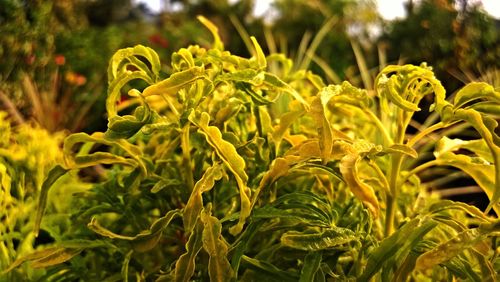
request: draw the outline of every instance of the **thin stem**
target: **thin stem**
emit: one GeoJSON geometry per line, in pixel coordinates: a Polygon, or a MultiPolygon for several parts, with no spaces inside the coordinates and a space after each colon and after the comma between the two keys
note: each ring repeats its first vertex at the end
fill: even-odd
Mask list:
{"type": "Polygon", "coordinates": [[[386,177],[378,165],[377,166],[373,160],[370,160],[368,163],[369,166],[372,167],[381,181],[383,185],[384,190],[388,195],[390,192],[389,183],[386,177]]]}
{"type": "Polygon", "coordinates": [[[374,123],[379,130],[381,132],[384,139],[385,144],[388,145],[393,143],[393,141],[388,132],[384,126],[379,118],[371,111],[367,109],[363,109],[363,112],[368,115],[368,116],[374,123]]]}
{"type": "Polygon", "coordinates": [[[386,223],[385,233],[386,237],[390,235],[394,232],[394,226],[396,205],[398,194],[398,178],[403,158],[402,154],[398,154],[392,156],[391,168],[389,172],[389,182],[390,194],[387,195],[386,223]]]}
{"type": "Polygon", "coordinates": [[[416,143],[426,136],[435,131],[446,127],[450,125],[451,124],[444,124],[443,122],[439,122],[421,131],[410,139],[407,143],[407,144],[409,147],[413,147],[416,143]]]}
{"type": "Polygon", "coordinates": [[[437,160],[432,160],[414,168],[401,180],[401,184],[405,183],[411,176],[420,172],[433,166],[436,166],[441,164],[441,162],[437,160]]]}

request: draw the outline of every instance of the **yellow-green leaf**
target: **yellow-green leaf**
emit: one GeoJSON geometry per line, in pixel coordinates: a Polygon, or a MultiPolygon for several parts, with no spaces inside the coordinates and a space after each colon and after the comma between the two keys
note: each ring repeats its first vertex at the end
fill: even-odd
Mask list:
{"type": "Polygon", "coordinates": [[[189,116],[189,120],[198,127],[200,132],[205,136],[208,143],[215,151],[217,155],[234,175],[239,188],[240,200],[240,218],[238,223],[230,229],[232,234],[237,234],[241,232],[246,219],[250,214],[251,210],[250,195],[250,191],[246,185],[248,180],[248,177],[245,171],[245,167],[246,167],[244,159],[238,154],[235,147],[231,143],[226,141],[222,138],[222,134],[218,128],[214,126],[209,126],[210,117],[208,113],[204,112],[200,113],[192,112],[189,116]]]}
{"type": "Polygon", "coordinates": [[[184,229],[186,233],[190,233],[194,227],[197,220],[203,207],[202,193],[206,192],[212,189],[216,181],[222,178],[223,174],[222,167],[220,164],[215,164],[206,170],[201,179],[197,181],[192,192],[190,197],[186,205],[183,210],[183,215],[184,229]]]}
{"type": "Polygon", "coordinates": [[[374,216],[377,217],[379,213],[379,203],[374,191],[372,187],[362,181],[359,177],[358,167],[358,163],[361,161],[361,157],[356,154],[350,153],[352,154],[348,154],[341,159],[340,166],[340,171],[342,175],[344,180],[348,186],[355,196],[363,202],[374,216]]]}
{"type": "Polygon", "coordinates": [[[482,223],[479,228],[469,229],[462,231],[453,238],[443,243],[419,256],[416,262],[416,269],[422,270],[429,269],[436,265],[446,262],[464,251],[473,247],[481,241],[487,238],[488,234],[500,231],[500,221],[498,221],[491,223],[482,223]]]}
{"type": "Polygon", "coordinates": [[[210,281],[224,282],[229,281],[234,277],[234,272],[227,257],[228,253],[228,247],[221,234],[222,226],[218,219],[210,214],[211,205],[209,205],[208,209],[203,209],[201,216],[201,220],[204,226],[202,238],[204,250],[209,254],[208,272],[209,270],[210,281]]]}
{"type": "Polygon", "coordinates": [[[190,280],[195,270],[195,260],[199,252],[203,246],[202,234],[204,229],[202,223],[198,220],[195,226],[193,231],[190,235],[188,241],[186,245],[186,252],[180,256],[175,265],[175,276],[174,281],[179,282],[186,282],[190,280]]]}
{"type": "Polygon", "coordinates": [[[321,232],[315,233],[306,233],[294,231],[289,231],[282,235],[280,240],[282,245],[292,248],[307,251],[316,251],[334,248],[356,240],[357,236],[349,229],[337,227],[332,227],[328,229],[321,232]]]}

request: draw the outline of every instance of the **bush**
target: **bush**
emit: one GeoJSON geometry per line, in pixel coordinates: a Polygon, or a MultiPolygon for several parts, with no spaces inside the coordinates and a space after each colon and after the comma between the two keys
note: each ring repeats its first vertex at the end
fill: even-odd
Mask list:
{"type": "Polygon", "coordinates": [[[224,281],[236,280],[297,281],[352,280],[367,281],[371,279],[404,281],[408,278],[494,280],[499,269],[497,245],[500,226],[497,217],[488,215],[488,211],[499,212],[500,140],[495,132],[500,94],[484,82],[469,84],[456,94],[453,103],[445,100],[445,90],[427,65],[388,66],[377,76],[375,97],[345,82],[339,85],[325,85],[321,78],[308,71],[291,72],[291,61],[279,54],[265,55],[253,37],[253,56],[248,59],[233,55],[224,49],[213,24],[200,18],[214,35],[213,48],[206,49],[196,45],[181,49],[172,55],[172,74],[162,80],[158,55],[151,49],[140,45],[120,50],[111,59],[108,70],[109,85],[106,106],[109,121],[106,132],[77,133],[65,138],[64,161],[52,169],[42,187],[35,225],[35,234],[44,229],[52,235],[51,222],[43,218],[49,190],[60,186],[59,178],[68,173],[93,168],[95,172],[92,188],[79,194],[79,203],[70,210],[73,226],[57,237],[55,243],[15,260],[3,274],[8,277],[13,269],[29,260],[32,267],[46,268],[45,280],[70,279],[93,280],[224,281]],[[436,166],[453,167],[463,171],[488,194],[491,202],[486,212],[466,204],[432,197],[417,175],[436,166]],[[434,97],[433,108],[440,120],[423,126],[413,135],[408,130],[413,114],[419,110],[419,102],[427,95],[434,97]],[[480,139],[466,141],[447,138],[448,133],[464,124],[478,132],[480,139]],[[281,67],[273,73],[267,71],[267,63],[278,62],[281,67]],[[119,115],[120,109],[127,109],[131,114],[119,115]],[[429,160],[428,150],[435,156],[429,160]],[[431,150],[423,145],[431,143],[431,150]]]}

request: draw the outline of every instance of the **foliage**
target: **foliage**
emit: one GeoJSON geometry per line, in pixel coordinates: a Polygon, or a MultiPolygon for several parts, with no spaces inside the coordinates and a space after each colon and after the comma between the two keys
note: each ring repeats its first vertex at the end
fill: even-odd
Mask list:
{"type": "Polygon", "coordinates": [[[300,281],[349,280],[404,281],[409,278],[443,280],[447,279],[494,280],[499,271],[498,254],[499,217],[487,214],[492,209],[498,216],[500,193],[500,139],[496,132],[500,93],[486,83],[471,83],[460,90],[451,102],[445,99],[445,90],[427,65],[387,66],[376,78],[374,96],[346,82],[327,86],[320,77],[309,71],[294,70],[291,60],[280,54],[265,55],[255,38],[251,38],[253,56],[249,59],[226,52],[214,25],[201,16],[200,20],[212,33],[215,41],[210,49],[194,45],[173,52],[169,76],[163,79],[159,57],[152,49],[139,45],[117,51],[108,64],[107,126],[106,132],[72,134],[65,139],[62,162],[51,170],[41,189],[34,233],[54,228],[48,218],[62,214],[46,208],[51,199],[49,192],[64,186],[58,179],[91,168],[98,172],[90,189],[80,194],[81,204],[70,209],[72,224],[61,236],[54,236],[55,242],[28,255],[18,257],[2,274],[9,275],[27,261],[34,268],[45,268],[45,280],[123,281],[134,280],[183,281],[226,281],[233,280],[300,281]],[[462,170],[487,193],[491,203],[485,212],[466,204],[430,197],[418,176],[419,172],[435,166],[451,166],[462,170]],[[425,95],[433,98],[432,109],[440,120],[412,134],[407,130],[425,95]],[[467,141],[447,138],[446,130],[457,128],[461,124],[467,124],[478,133],[479,139],[467,141]],[[432,143],[434,156],[430,161],[416,146],[438,131],[439,138],[432,143]],[[276,63],[281,66],[276,73],[269,72],[268,64],[276,63]],[[122,103],[122,96],[129,94],[130,99],[122,103]]]}
{"type": "MultiPolygon", "coordinates": [[[[50,239],[45,236],[35,237],[32,231],[34,227],[38,196],[43,182],[49,171],[54,165],[62,160],[62,153],[60,149],[64,136],[61,132],[52,134],[43,129],[26,123],[13,128],[6,118],[6,112],[0,112],[0,133],[2,137],[0,141],[0,217],[1,221],[0,228],[0,268],[5,269],[14,261],[17,256],[29,254],[35,250],[34,246],[50,239]]],[[[60,182],[65,185],[64,189],[54,189],[51,193],[51,199],[48,205],[49,211],[68,211],[72,193],[84,187],[77,185],[69,176],[60,182]]],[[[41,275],[40,271],[24,267],[21,269],[17,269],[5,276],[0,276],[1,281],[8,277],[10,281],[23,280],[27,278],[34,278],[41,275]]],[[[63,217],[46,218],[51,222],[51,227],[46,227],[46,231],[52,234],[53,238],[61,238],[56,235],[64,230],[65,226],[69,226],[69,221],[63,217]]]]}

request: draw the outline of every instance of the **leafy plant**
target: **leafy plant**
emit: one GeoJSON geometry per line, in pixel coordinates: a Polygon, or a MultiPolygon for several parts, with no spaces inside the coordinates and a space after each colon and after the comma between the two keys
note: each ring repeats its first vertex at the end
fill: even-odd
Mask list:
{"type": "Polygon", "coordinates": [[[201,16],[201,21],[214,35],[213,47],[208,49],[193,45],[172,54],[172,72],[163,80],[158,55],[151,49],[140,45],[120,50],[111,58],[108,70],[109,85],[106,106],[109,121],[106,132],[78,133],[68,136],[64,143],[64,161],[52,169],[42,187],[34,233],[51,228],[45,213],[49,190],[60,186],[59,177],[92,167],[97,171],[92,188],[79,195],[83,203],[71,210],[72,226],[51,245],[19,258],[4,271],[4,276],[23,263],[31,260],[31,266],[47,269],[44,279],[107,280],[206,281],[254,280],[279,281],[369,280],[384,281],[466,279],[475,281],[494,280],[500,268],[498,246],[499,219],[487,212],[498,213],[500,193],[500,140],[496,132],[500,93],[486,83],[471,83],[459,91],[452,102],[445,100],[445,90],[427,65],[388,66],[376,77],[374,96],[345,82],[326,86],[321,78],[308,71],[292,71],[291,61],[277,54],[265,55],[256,40],[252,38],[253,56],[248,59],[233,55],[224,49],[215,26],[201,16]],[[431,197],[417,175],[433,166],[452,166],[465,172],[491,199],[486,212],[468,204],[431,197]],[[428,95],[434,98],[433,109],[441,120],[414,134],[409,133],[408,128],[421,100],[428,95]],[[441,131],[439,141],[429,138],[435,132],[457,127],[466,123],[478,132],[477,140],[450,139],[441,131]],[[434,158],[419,154],[419,143],[432,140],[434,158]],[[278,76],[268,71],[267,65],[275,61],[284,66],[278,76]],[[283,107],[274,107],[284,99],[290,101],[283,107]],[[126,92],[132,99],[120,104],[126,92]]]}

